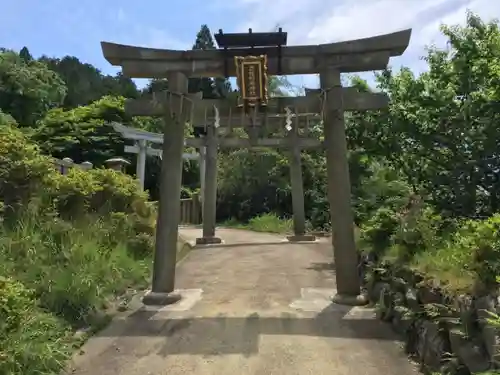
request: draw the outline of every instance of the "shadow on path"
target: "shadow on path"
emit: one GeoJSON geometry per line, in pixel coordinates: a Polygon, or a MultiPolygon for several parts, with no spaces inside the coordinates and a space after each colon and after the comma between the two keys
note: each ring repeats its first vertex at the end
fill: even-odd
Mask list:
{"type": "Polygon", "coordinates": [[[259,341],[261,335],[295,335],[352,339],[381,340],[395,340],[395,335],[379,321],[373,318],[373,310],[364,308],[350,308],[332,304],[314,317],[296,317],[289,313],[282,313],[280,317],[263,317],[256,313],[251,314],[246,317],[227,317],[229,316],[178,318],[154,318],[159,313],[142,308],[123,319],[115,320],[111,328],[103,331],[101,336],[110,337],[139,337],[143,336],[160,338],[164,338],[157,354],[164,356],[179,354],[212,355],[239,354],[250,356],[259,353],[259,341]]]}

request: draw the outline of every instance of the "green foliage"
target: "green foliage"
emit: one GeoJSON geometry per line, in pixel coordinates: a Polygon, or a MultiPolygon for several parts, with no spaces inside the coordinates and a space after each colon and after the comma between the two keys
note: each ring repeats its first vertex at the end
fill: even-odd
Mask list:
{"type": "Polygon", "coordinates": [[[374,213],[362,226],[361,239],[363,247],[363,250],[368,251],[377,256],[377,257],[385,252],[391,244],[391,238],[398,226],[398,221],[395,212],[388,208],[382,207],[377,210],[374,213]]]}
{"type": "Polygon", "coordinates": [[[433,208],[412,196],[404,206],[398,211],[383,206],[376,210],[362,226],[360,245],[362,250],[371,254],[374,260],[407,266],[421,273],[434,283],[440,283],[442,287],[453,292],[471,292],[478,286],[484,290],[490,290],[497,287],[496,277],[500,272],[500,215],[496,214],[486,220],[468,220],[461,223],[456,221],[451,225],[435,212],[433,208]]]}
{"type": "Polygon", "coordinates": [[[361,222],[361,245],[363,250],[378,254],[379,260],[407,265],[453,292],[467,292],[491,290],[497,287],[495,279],[500,270],[499,217],[498,140],[498,86],[500,30],[497,22],[485,23],[469,12],[466,26],[443,26],[442,31],[449,40],[449,48],[445,50],[430,48],[425,59],[429,65],[429,71],[417,77],[406,67],[398,72],[387,71],[378,76],[379,88],[390,94],[391,102],[389,110],[369,113],[353,113],[348,119],[348,136],[351,147],[358,147],[377,159],[385,160],[383,173],[375,172],[363,186],[363,192],[356,201],[356,209],[361,222]],[[417,200],[416,191],[426,202],[417,200]]]}
{"type": "Polygon", "coordinates": [[[14,118],[10,115],[5,113],[0,110],[0,127],[6,126],[9,127],[17,127],[18,125],[14,118]]]}
{"type": "Polygon", "coordinates": [[[71,56],[66,56],[60,59],[43,56],[38,60],[45,64],[60,77],[65,83],[67,87],[67,94],[64,99],[63,106],[68,109],[87,105],[105,96],[121,96],[129,98],[135,98],[139,96],[139,91],[133,81],[129,78],[124,77],[120,72],[116,76],[104,75],[96,68],[90,64],[82,63],[78,58],[71,56]]]}
{"type": "Polygon", "coordinates": [[[125,98],[119,97],[105,97],[87,106],[83,106],[68,111],[60,108],[51,110],[44,119],[40,121],[32,139],[39,144],[43,152],[60,159],[68,157],[77,163],[89,161],[96,166],[101,166],[105,160],[123,154],[124,141],[121,136],[113,130],[109,122],[126,122],[132,120],[125,115],[123,107],[125,98]]]}
{"type": "MultiPolygon", "coordinates": [[[[231,83],[225,78],[215,78],[215,79],[205,77],[201,78],[190,78],[189,83],[189,92],[192,93],[202,92],[204,99],[226,98],[231,91],[231,83]]],[[[210,30],[206,24],[203,24],[196,36],[195,42],[192,48],[194,50],[212,50],[217,48],[214,41],[210,30]]]]}
{"type": "Polygon", "coordinates": [[[448,50],[429,49],[425,59],[429,66],[429,71],[415,77],[409,69],[403,69],[398,73],[387,71],[378,76],[379,87],[391,96],[391,104],[388,111],[368,115],[363,120],[367,135],[369,149],[388,159],[405,174],[406,178],[414,188],[424,187],[439,211],[467,217],[487,216],[499,210],[500,184],[497,174],[499,164],[497,140],[500,136],[498,122],[500,55],[498,46],[500,42],[500,30],[497,22],[485,23],[469,12],[466,26],[443,26],[442,31],[449,40],[448,50]]]}
{"type": "MultiPolygon", "coordinates": [[[[91,161],[97,168],[108,158],[123,155],[124,142],[107,123],[114,121],[155,132],[162,132],[165,124],[159,119],[126,117],[123,107],[125,98],[169,89],[167,79],[154,79],[140,94],[131,80],[120,76],[103,76],[96,68],[73,57],[33,59],[26,47],[18,54],[8,51],[0,52],[0,207],[3,218],[33,205],[36,210],[0,228],[0,273],[11,277],[0,281],[0,298],[14,311],[7,338],[0,335],[0,373],[53,373],[69,350],[66,338],[69,326],[91,322],[94,310],[101,308],[109,294],[121,293],[130,285],[143,282],[155,227],[151,209],[133,179],[107,169],[84,172],[76,169],[64,177],[54,171],[51,163],[29,140],[34,140],[45,154],[78,162],[91,161]],[[55,344],[43,347],[36,343],[51,339],[55,344]],[[100,221],[87,215],[101,214],[100,221]],[[60,104],[67,90],[62,108],[52,108],[60,104]]],[[[442,31],[449,40],[448,50],[429,49],[425,57],[429,70],[417,76],[408,69],[388,70],[377,76],[378,89],[391,96],[388,110],[347,113],[346,122],[353,205],[360,232],[360,249],[375,255],[374,259],[414,268],[453,291],[469,291],[478,283],[487,288],[496,286],[495,276],[499,274],[500,229],[499,128],[500,29],[497,22],[485,23],[470,13],[465,26],[443,26],[442,31]]],[[[218,219],[248,223],[237,227],[281,233],[291,231],[292,206],[287,150],[252,149],[220,152],[218,183],[218,219]]],[[[306,215],[312,227],[330,229],[325,152],[307,150],[302,155],[306,215]]],[[[205,98],[234,97],[227,80],[203,78],[189,80],[190,92],[202,91],[205,98]]],[[[197,163],[184,162],[182,197],[189,197],[199,187],[197,163]]],[[[148,158],[146,187],[157,197],[159,160],[148,158]]],[[[269,77],[269,95],[287,95],[292,88],[285,77],[269,77]]],[[[215,49],[210,29],[204,24],[197,36],[193,49],[215,49]]],[[[361,91],[372,91],[366,82],[354,75],[349,82],[361,91]]],[[[312,125],[312,136],[322,139],[322,122],[312,125]]],[[[185,135],[192,135],[194,130],[187,126],[185,135]]],[[[268,130],[267,136],[283,135],[268,130]]]]}
{"type": "Polygon", "coordinates": [[[265,214],[252,218],[248,223],[249,229],[258,232],[281,233],[291,233],[293,226],[293,221],[290,219],[284,219],[277,216],[273,214],[265,214]]]}
{"type": "Polygon", "coordinates": [[[151,212],[146,204],[147,194],[139,190],[137,182],[130,177],[122,173],[109,169],[95,169],[88,171],[81,170],[77,168],[73,168],[67,175],[56,175],[53,182],[55,186],[57,205],[58,211],[63,215],[69,215],[74,218],[88,212],[104,214],[111,212],[138,213],[147,217],[151,212]]]}
{"type": "Polygon", "coordinates": [[[0,109],[4,112],[10,114],[17,122],[20,126],[33,126],[49,109],[61,104],[66,92],[66,88],[63,81],[43,63],[27,59],[12,51],[0,51],[0,109]]]}
{"type": "Polygon", "coordinates": [[[410,265],[424,274],[430,279],[440,282],[444,287],[456,292],[470,292],[481,290],[491,290],[496,287],[496,276],[500,267],[500,245],[497,228],[500,218],[496,215],[486,220],[472,220],[464,223],[455,230],[445,235],[441,234],[433,246],[425,247],[411,260],[410,265]]]}
{"type": "MultiPolygon", "coordinates": [[[[394,213],[399,211],[407,203],[409,198],[413,192],[410,186],[405,182],[400,173],[389,165],[372,159],[366,171],[363,171],[359,178],[358,187],[356,194],[355,205],[355,211],[358,222],[365,222],[371,218],[375,211],[382,207],[383,210],[394,213]]],[[[383,212],[380,215],[386,216],[383,212]]],[[[387,215],[391,216],[390,212],[387,215]]]]}
{"type": "Polygon", "coordinates": [[[19,328],[24,316],[33,306],[32,294],[20,283],[4,277],[0,277],[0,337],[4,337],[10,332],[19,328]]]}
{"type": "Polygon", "coordinates": [[[20,130],[7,126],[0,126],[0,162],[0,201],[7,210],[11,211],[15,211],[21,206],[27,203],[33,196],[46,188],[47,182],[51,177],[57,175],[49,158],[40,154],[37,146],[29,142],[27,138],[20,130]]]}
{"type": "Polygon", "coordinates": [[[28,289],[21,283],[11,278],[0,277],[0,373],[7,375],[24,374],[29,375],[54,373],[62,368],[65,360],[69,358],[71,347],[68,335],[69,331],[67,326],[60,320],[44,311],[37,306],[33,297],[34,292],[28,289]]]}
{"type": "Polygon", "coordinates": [[[33,58],[29,51],[27,47],[26,46],[22,48],[19,53],[20,58],[24,60],[27,64],[28,63],[34,60],[33,59],[33,58]]]}
{"type": "Polygon", "coordinates": [[[101,323],[96,313],[109,305],[109,299],[126,293],[129,288],[142,287],[146,285],[153,248],[153,237],[155,229],[154,208],[147,203],[147,194],[141,191],[136,181],[127,175],[108,169],[82,170],[75,168],[66,175],[58,174],[51,159],[41,155],[37,147],[18,129],[5,125],[0,127],[0,207],[4,209],[0,214],[0,279],[0,374],[55,374],[61,369],[76,343],[71,332],[76,327],[94,327],[101,323]]]}
{"type": "Polygon", "coordinates": [[[464,223],[455,234],[451,240],[451,249],[454,254],[461,254],[468,255],[466,263],[467,269],[476,273],[483,284],[490,287],[496,286],[496,278],[500,273],[500,214],[497,214],[485,220],[469,220],[464,223]]]}
{"type": "Polygon", "coordinates": [[[273,150],[255,149],[242,149],[219,157],[219,172],[218,176],[220,183],[218,187],[218,216],[223,219],[233,217],[240,221],[246,221],[255,216],[275,210],[278,214],[284,211],[283,207],[291,205],[287,161],[281,154],[273,150]]]}
{"type": "Polygon", "coordinates": [[[280,234],[291,233],[293,228],[293,221],[289,219],[282,218],[274,214],[271,213],[267,214],[263,214],[252,218],[246,223],[241,223],[235,219],[231,219],[224,222],[223,226],[239,229],[245,229],[257,232],[278,233],[280,234]]]}
{"type": "MultiPolygon", "coordinates": [[[[134,238],[132,229],[119,233],[104,218],[93,223],[89,221],[70,226],[52,217],[52,221],[42,215],[34,216],[31,211],[29,216],[25,215],[13,230],[4,229],[2,236],[7,239],[1,242],[1,253],[6,261],[12,265],[11,273],[28,287],[33,289],[40,300],[40,305],[73,325],[89,323],[93,313],[104,308],[106,300],[109,296],[125,293],[127,286],[144,284],[148,269],[147,263],[135,259],[136,253],[129,253],[126,245],[127,237],[134,238]]],[[[141,260],[146,259],[151,253],[151,249],[141,260]]]]}

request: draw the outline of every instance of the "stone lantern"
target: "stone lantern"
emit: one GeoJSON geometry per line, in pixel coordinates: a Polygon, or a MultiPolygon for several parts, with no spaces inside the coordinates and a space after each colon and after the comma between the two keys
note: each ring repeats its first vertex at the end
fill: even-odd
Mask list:
{"type": "Polygon", "coordinates": [[[105,163],[108,167],[109,168],[118,171],[123,172],[126,165],[130,165],[130,163],[128,160],[118,157],[114,158],[111,158],[105,161],[105,163]]]}

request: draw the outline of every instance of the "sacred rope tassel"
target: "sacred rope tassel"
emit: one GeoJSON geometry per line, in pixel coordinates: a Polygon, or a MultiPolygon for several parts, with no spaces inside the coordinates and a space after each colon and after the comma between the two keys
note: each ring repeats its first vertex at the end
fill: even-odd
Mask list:
{"type": "Polygon", "coordinates": [[[219,128],[220,124],[220,117],[218,108],[214,105],[213,107],[214,107],[215,116],[215,120],[214,124],[215,128],[219,128]]]}
{"type": "Polygon", "coordinates": [[[286,119],[285,126],[285,128],[287,131],[291,131],[292,129],[292,120],[293,114],[290,108],[289,107],[285,107],[286,119]]]}

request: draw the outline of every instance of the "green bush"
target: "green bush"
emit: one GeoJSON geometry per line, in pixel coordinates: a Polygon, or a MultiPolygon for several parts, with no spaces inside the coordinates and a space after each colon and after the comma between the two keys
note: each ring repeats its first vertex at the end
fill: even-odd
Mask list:
{"type": "Polygon", "coordinates": [[[0,126],[0,202],[3,202],[4,208],[9,212],[14,212],[24,205],[36,195],[43,191],[47,190],[51,178],[57,174],[51,161],[49,158],[40,154],[37,146],[31,143],[28,139],[21,131],[10,126],[0,126]]]}
{"type": "Polygon", "coordinates": [[[152,254],[152,250],[154,247],[154,239],[152,236],[145,233],[141,233],[129,238],[127,242],[127,249],[131,256],[135,259],[143,259],[152,254]]]}
{"type": "Polygon", "coordinates": [[[496,278],[500,273],[500,213],[484,220],[470,220],[463,223],[460,227],[437,251],[431,252],[423,259],[419,260],[421,265],[429,272],[441,278],[445,278],[446,282],[455,283],[461,287],[468,287],[479,282],[481,286],[488,289],[496,286],[496,278]]]}
{"type": "Polygon", "coordinates": [[[7,334],[14,330],[19,329],[20,325],[26,314],[32,308],[34,304],[32,300],[32,293],[29,291],[20,283],[4,277],[0,276],[0,337],[6,337],[7,334]]]}
{"type": "Polygon", "coordinates": [[[291,233],[293,229],[293,222],[291,219],[281,218],[277,215],[270,213],[272,214],[265,214],[257,216],[251,219],[245,224],[240,223],[234,219],[229,220],[224,223],[225,226],[236,228],[245,229],[251,230],[257,232],[280,233],[291,233]]]}
{"type": "Polygon", "coordinates": [[[153,250],[153,237],[155,230],[154,206],[147,202],[147,194],[141,191],[136,180],[122,173],[107,169],[83,170],[74,167],[67,175],[61,175],[55,168],[51,159],[42,155],[22,132],[8,125],[0,127],[0,220],[0,234],[0,275],[6,275],[0,281],[0,374],[55,374],[61,369],[74,344],[72,329],[83,326],[92,328],[100,323],[97,312],[106,308],[114,297],[126,293],[128,289],[146,286],[153,250]]]}
{"type": "Polygon", "coordinates": [[[150,217],[153,212],[147,203],[148,195],[142,191],[137,183],[132,177],[110,169],[94,169],[86,171],[76,167],[71,169],[68,174],[62,175],[55,170],[53,161],[48,157],[40,154],[38,147],[31,142],[20,130],[7,126],[0,126],[0,193],[0,199],[3,203],[5,208],[15,211],[34,199],[42,199],[45,203],[54,202],[58,213],[67,216],[77,217],[88,212],[102,214],[114,212],[134,213],[142,217],[150,217]]]}
{"type": "Polygon", "coordinates": [[[379,208],[361,228],[361,248],[366,252],[376,255],[374,259],[410,268],[424,275],[428,279],[453,292],[471,292],[479,287],[483,290],[491,290],[497,287],[496,277],[500,274],[500,214],[481,220],[469,220],[462,223],[456,222],[452,225],[446,221],[430,207],[422,203],[414,202],[398,213],[386,208],[379,208]]]}
{"type": "Polygon", "coordinates": [[[244,149],[220,155],[219,161],[218,182],[219,180],[217,212],[218,219],[226,220],[232,217],[241,222],[246,222],[256,216],[273,211],[279,215],[285,212],[291,212],[291,201],[289,171],[287,159],[276,150],[262,149],[244,149]]]}
{"type": "Polygon", "coordinates": [[[384,254],[384,252],[391,246],[391,238],[397,229],[399,223],[398,221],[396,211],[383,207],[375,211],[371,217],[363,225],[361,231],[360,238],[362,249],[366,252],[372,253],[378,257],[384,254]]]}
{"type": "Polygon", "coordinates": [[[390,239],[392,245],[388,255],[399,262],[406,262],[412,259],[419,252],[439,247],[443,238],[440,236],[445,233],[440,233],[440,225],[442,220],[441,216],[437,215],[432,208],[424,205],[420,206],[418,203],[409,209],[401,215],[397,228],[390,239]]]}
{"type": "Polygon", "coordinates": [[[58,373],[70,355],[72,347],[70,340],[70,329],[64,322],[42,310],[37,306],[36,301],[33,297],[34,293],[23,286],[23,284],[10,278],[0,277],[0,373],[7,375],[25,374],[29,375],[58,373]]]}
{"type": "Polygon", "coordinates": [[[18,125],[14,118],[10,115],[5,113],[0,109],[0,127],[6,126],[11,127],[17,127],[18,125]]]}
{"type": "Polygon", "coordinates": [[[10,273],[27,286],[34,290],[43,307],[54,313],[63,317],[72,324],[84,323],[94,311],[101,309],[106,298],[113,294],[124,292],[127,287],[135,283],[145,285],[152,245],[147,249],[143,247],[140,260],[136,250],[127,248],[128,238],[134,238],[133,230],[129,228],[125,231],[119,233],[108,219],[82,221],[76,225],[70,225],[54,217],[34,216],[32,212],[19,218],[16,228],[0,228],[0,250],[5,262],[11,264],[10,273]]]}
{"type": "Polygon", "coordinates": [[[152,238],[148,233],[134,234],[135,229],[127,224],[120,227],[125,231],[119,231],[115,220],[90,218],[85,223],[82,219],[78,224],[65,222],[50,214],[35,216],[32,211],[19,217],[16,227],[0,226],[0,274],[8,275],[9,279],[0,279],[0,360],[0,374],[52,374],[61,369],[74,344],[71,328],[100,324],[96,312],[108,307],[109,299],[125,293],[130,288],[139,288],[147,286],[152,250],[152,238]]]}
{"type": "Polygon", "coordinates": [[[73,218],[78,217],[87,212],[103,214],[108,214],[113,212],[134,213],[142,217],[150,217],[152,212],[147,202],[147,193],[142,191],[136,181],[131,177],[122,173],[109,169],[96,169],[85,171],[78,168],[72,168],[67,175],[63,175],[55,176],[52,181],[54,188],[55,194],[54,198],[57,203],[58,212],[62,214],[73,218]]]}

